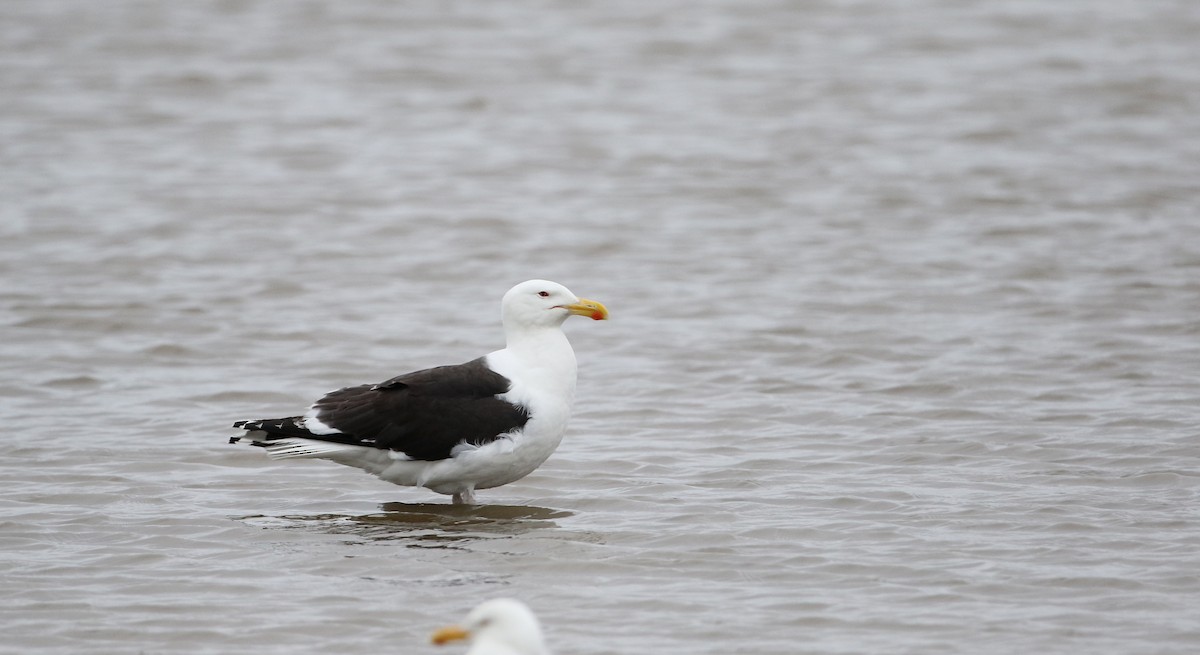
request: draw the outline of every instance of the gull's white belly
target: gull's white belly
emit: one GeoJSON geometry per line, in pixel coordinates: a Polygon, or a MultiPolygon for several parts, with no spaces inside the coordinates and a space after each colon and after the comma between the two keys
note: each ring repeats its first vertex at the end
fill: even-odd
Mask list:
{"type": "Polygon", "coordinates": [[[547,460],[561,442],[569,415],[569,410],[554,411],[543,410],[529,420],[521,431],[479,447],[464,444],[457,447],[451,458],[434,462],[403,459],[395,460],[377,474],[381,479],[398,484],[425,487],[439,493],[453,494],[463,490],[492,488],[513,482],[526,476],[547,460]]]}

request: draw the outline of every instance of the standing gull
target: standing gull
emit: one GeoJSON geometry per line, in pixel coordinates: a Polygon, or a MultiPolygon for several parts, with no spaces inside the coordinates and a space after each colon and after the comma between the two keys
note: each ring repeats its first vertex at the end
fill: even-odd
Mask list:
{"type": "Polygon", "coordinates": [[[531,280],[516,285],[504,295],[501,305],[506,347],[466,363],[411,372],[380,383],[348,387],[329,393],[314,403],[303,416],[240,421],[233,425],[249,432],[229,439],[232,444],[243,440],[266,449],[270,458],[322,458],[362,469],[397,485],[424,487],[438,493],[452,495],[455,504],[475,503],[474,490],[500,486],[521,479],[542,464],[561,442],[573,405],[577,367],[574,353],[560,326],[572,314],[607,320],[608,312],[602,303],[579,298],[562,285],[544,280],[531,280]]]}
{"type": "Polygon", "coordinates": [[[432,636],[432,641],[439,645],[458,640],[470,640],[471,646],[466,655],[550,655],[544,643],[539,622],[531,610],[523,603],[513,599],[500,598],[482,602],[470,612],[461,625],[451,625],[437,630],[432,636]]]}

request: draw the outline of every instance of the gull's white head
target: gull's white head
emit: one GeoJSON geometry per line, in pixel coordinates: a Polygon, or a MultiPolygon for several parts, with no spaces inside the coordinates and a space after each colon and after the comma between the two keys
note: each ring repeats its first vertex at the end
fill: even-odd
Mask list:
{"type": "Polygon", "coordinates": [[[501,598],[483,602],[470,612],[461,625],[447,626],[436,631],[432,637],[432,642],[439,645],[458,640],[470,640],[471,645],[468,655],[548,655],[549,651],[545,647],[539,622],[527,605],[515,599],[501,598]]]}
{"type": "Polygon", "coordinates": [[[579,298],[563,285],[545,280],[530,280],[516,285],[507,292],[502,299],[502,317],[505,327],[521,329],[539,327],[553,327],[561,325],[570,315],[586,316],[595,320],[604,320],[608,318],[608,312],[604,305],[595,301],[579,298]]]}

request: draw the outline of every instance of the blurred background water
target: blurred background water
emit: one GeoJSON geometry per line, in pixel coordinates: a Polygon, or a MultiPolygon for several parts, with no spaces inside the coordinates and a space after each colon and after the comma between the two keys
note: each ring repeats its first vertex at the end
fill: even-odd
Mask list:
{"type": "Polygon", "coordinates": [[[1200,6],[1184,0],[1129,2],[750,0],[735,2],[185,2],[18,0],[0,5],[0,407],[5,428],[0,444],[0,651],[19,653],[435,652],[426,637],[485,597],[518,596],[535,608],[557,653],[1194,653],[1200,641],[1200,54],[1200,6]],[[497,299],[513,282],[549,277],[610,306],[614,321],[567,324],[581,364],[577,414],[561,450],[527,480],[479,494],[486,507],[459,509],[425,490],[399,488],[327,462],[276,462],[225,443],[232,420],[296,412],[326,390],[474,357],[501,345],[497,299]]]}

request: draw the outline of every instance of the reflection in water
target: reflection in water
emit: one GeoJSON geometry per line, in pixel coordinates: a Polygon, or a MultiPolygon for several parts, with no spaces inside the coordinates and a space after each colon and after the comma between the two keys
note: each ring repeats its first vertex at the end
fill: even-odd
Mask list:
{"type": "Polygon", "coordinates": [[[381,512],[361,515],[321,514],[314,515],[248,516],[240,519],[264,528],[317,530],[333,534],[352,535],[373,541],[402,540],[412,547],[447,548],[463,542],[491,538],[506,538],[533,530],[558,527],[554,520],[570,516],[572,512],[541,507],[496,505],[462,505],[427,503],[394,503],[381,504],[381,512]]]}

